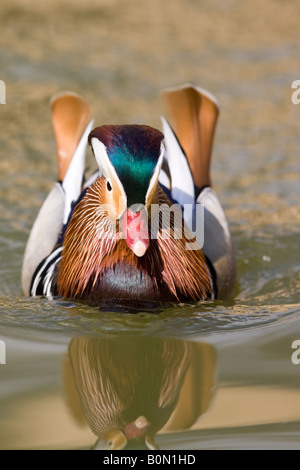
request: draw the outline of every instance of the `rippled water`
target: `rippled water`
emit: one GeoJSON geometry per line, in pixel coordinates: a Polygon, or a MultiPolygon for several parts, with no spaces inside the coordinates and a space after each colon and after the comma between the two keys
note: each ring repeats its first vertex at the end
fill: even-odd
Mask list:
{"type": "MultiPolygon", "coordinates": [[[[158,406],[157,390],[176,390],[176,397],[170,398],[169,421],[157,428],[155,440],[159,448],[176,449],[229,448],[299,448],[300,428],[300,366],[292,363],[292,342],[300,338],[300,263],[299,246],[300,218],[299,107],[291,103],[291,81],[300,79],[297,1],[282,3],[276,0],[235,2],[207,1],[153,1],[143,6],[135,0],[130,0],[125,8],[120,0],[63,4],[47,1],[39,6],[14,0],[2,3],[0,62],[0,78],[6,82],[6,105],[0,105],[0,221],[0,338],[6,345],[6,365],[0,363],[0,448],[91,448],[98,439],[87,416],[95,414],[93,396],[85,402],[81,394],[84,386],[73,367],[76,348],[96,351],[92,362],[87,354],[85,367],[105,375],[106,363],[100,353],[105,350],[112,366],[121,367],[136,396],[131,412],[142,413],[139,396],[152,409],[158,406]],[[26,298],[21,293],[20,274],[24,247],[36,213],[56,177],[55,150],[48,103],[52,94],[67,88],[81,93],[93,103],[97,123],[143,122],[160,127],[159,116],[163,113],[158,93],[165,87],[178,85],[192,80],[213,92],[221,103],[222,110],[217,130],[212,169],[213,182],[228,216],[236,249],[238,268],[238,280],[234,297],[229,301],[206,302],[195,305],[175,305],[149,310],[130,305],[126,310],[116,305],[106,305],[99,308],[59,301],[26,298]],[[145,381],[152,377],[153,391],[130,378],[144,369],[145,381]],[[177,357],[180,367],[172,364],[172,359],[177,357]]],[[[125,402],[121,374],[115,373],[114,392],[125,402]]],[[[112,405],[102,389],[98,393],[106,410],[112,405]]]]}

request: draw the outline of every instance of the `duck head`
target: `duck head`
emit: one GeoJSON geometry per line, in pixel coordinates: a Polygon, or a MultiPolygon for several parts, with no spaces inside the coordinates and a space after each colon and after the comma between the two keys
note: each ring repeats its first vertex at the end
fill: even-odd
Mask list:
{"type": "Polygon", "coordinates": [[[117,222],[117,226],[121,235],[125,239],[128,246],[138,257],[143,256],[149,246],[149,239],[148,216],[150,206],[154,199],[160,170],[162,165],[164,151],[163,142],[163,134],[158,130],[148,126],[140,125],[106,125],[95,128],[89,135],[89,140],[102,177],[106,179],[105,192],[103,198],[105,211],[108,217],[117,222]]]}

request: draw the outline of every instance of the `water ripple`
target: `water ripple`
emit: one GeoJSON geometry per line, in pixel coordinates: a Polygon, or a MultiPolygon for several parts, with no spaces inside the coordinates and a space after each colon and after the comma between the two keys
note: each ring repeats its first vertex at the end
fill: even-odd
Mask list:
{"type": "Polygon", "coordinates": [[[13,328],[41,330],[45,332],[56,332],[70,335],[79,334],[87,334],[108,337],[118,333],[133,334],[185,337],[193,335],[201,336],[224,331],[232,331],[263,327],[277,322],[290,321],[292,316],[299,315],[300,309],[298,305],[264,305],[256,306],[231,302],[232,303],[211,302],[194,305],[171,306],[164,308],[138,310],[134,313],[125,308],[121,312],[121,306],[111,310],[92,307],[85,305],[61,301],[39,298],[31,299],[19,297],[1,297],[0,302],[0,325],[13,328]]]}

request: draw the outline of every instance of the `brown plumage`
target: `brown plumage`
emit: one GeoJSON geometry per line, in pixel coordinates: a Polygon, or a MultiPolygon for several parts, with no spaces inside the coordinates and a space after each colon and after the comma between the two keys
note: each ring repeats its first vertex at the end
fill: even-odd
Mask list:
{"type": "MultiPolygon", "coordinates": [[[[162,225],[158,230],[157,239],[151,240],[149,248],[143,258],[138,258],[126,244],[108,218],[101,210],[103,188],[105,184],[105,177],[97,179],[87,191],[81,202],[77,205],[66,232],[58,278],[58,295],[69,298],[80,298],[93,300],[118,298],[123,299],[174,301],[191,299],[208,298],[212,291],[212,278],[204,255],[201,250],[186,250],[185,245],[189,241],[183,234],[183,238],[177,239],[173,237],[174,231],[174,217],[170,218],[171,225],[170,230],[171,236],[164,239],[162,233],[162,225]]],[[[161,204],[173,205],[161,188],[157,186],[155,199],[161,204]]],[[[182,230],[182,226],[176,228],[182,230]]]]}
{"type": "Polygon", "coordinates": [[[182,147],[188,160],[195,185],[200,188],[211,184],[210,169],[211,156],[215,129],[219,113],[219,108],[213,96],[209,96],[207,92],[203,93],[202,90],[192,85],[186,85],[178,88],[165,90],[162,95],[168,114],[169,120],[182,147]]]}
{"type": "Polygon", "coordinates": [[[60,181],[63,181],[81,136],[91,118],[91,106],[77,94],[69,92],[55,95],[51,101],[52,121],[57,145],[58,175],[60,181]]]}

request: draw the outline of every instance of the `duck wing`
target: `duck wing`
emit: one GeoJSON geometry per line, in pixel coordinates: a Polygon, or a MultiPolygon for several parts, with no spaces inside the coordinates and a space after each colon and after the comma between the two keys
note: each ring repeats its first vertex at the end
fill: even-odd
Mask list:
{"type": "Polygon", "coordinates": [[[64,226],[68,221],[70,213],[74,204],[78,199],[81,193],[84,175],[86,149],[88,140],[88,135],[92,128],[91,111],[89,104],[76,94],[68,92],[54,96],[51,103],[52,117],[57,149],[59,181],[55,183],[43,204],[32,227],[26,247],[22,267],[22,288],[25,295],[36,295],[38,285],[43,282],[44,286],[43,293],[48,295],[50,286],[46,281],[50,279],[56,264],[60,258],[61,247],[53,251],[64,226]]]}
{"type": "Polygon", "coordinates": [[[201,88],[189,84],[182,87],[163,91],[162,96],[168,113],[168,122],[163,117],[163,130],[165,137],[165,157],[159,182],[170,193],[172,200],[180,204],[184,210],[184,219],[190,230],[202,230],[204,234],[197,234],[197,240],[203,240],[202,250],[210,262],[216,274],[217,298],[227,298],[231,296],[235,285],[235,255],[231,235],[226,217],[217,195],[211,186],[210,169],[213,140],[219,112],[219,106],[214,96],[201,88]],[[201,205],[204,209],[202,213],[202,224],[197,223],[196,213],[197,205],[201,205]]]}

